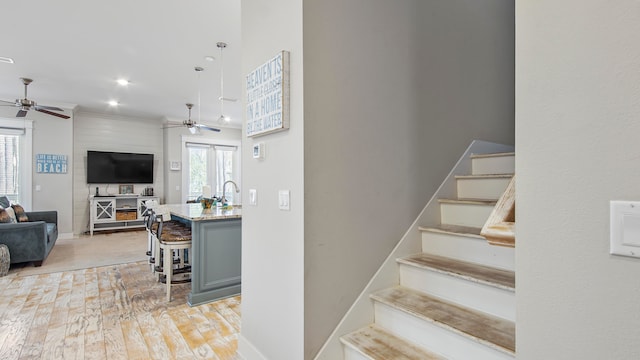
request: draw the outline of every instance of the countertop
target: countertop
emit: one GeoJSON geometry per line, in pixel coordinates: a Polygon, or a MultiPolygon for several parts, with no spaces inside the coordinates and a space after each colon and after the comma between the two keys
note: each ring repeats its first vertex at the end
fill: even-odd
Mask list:
{"type": "Polygon", "coordinates": [[[166,206],[173,215],[193,221],[220,220],[242,218],[242,211],[241,206],[234,206],[230,209],[224,210],[220,207],[213,207],[210,209],[203,209],[201,203],[195,203],[191,204],[167,204],[166,206]]]}

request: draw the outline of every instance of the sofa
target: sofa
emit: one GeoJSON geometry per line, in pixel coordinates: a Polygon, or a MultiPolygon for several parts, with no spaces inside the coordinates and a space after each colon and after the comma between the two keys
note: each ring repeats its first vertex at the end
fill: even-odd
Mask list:
{"type": "Polygon", "coordinates": [[[25,222],[7,223],[0,223],[0,244],[6,244],[9,250],[11,264],[27,262],[33,262],[36,267],[41,266],[53,247],[58,237],[57,218],[57,211],[36,211],[32,212],[24,212],[29,220],[25,222]]]}

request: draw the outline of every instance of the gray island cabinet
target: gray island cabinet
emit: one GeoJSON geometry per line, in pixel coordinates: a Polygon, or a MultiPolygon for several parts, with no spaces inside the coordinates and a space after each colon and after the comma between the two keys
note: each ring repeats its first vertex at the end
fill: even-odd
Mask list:
{"type": "Polygon", "coordinates": [[[219,208],[203,209],[200,203],[188,204],[167,205],[173,219],[191,225],[192,233],[192,249],[189,256],[192,268],[191,279],[191,292],[188,297],[188,304],[192,306],[239,294],[241,290],[241,208],[237,207],[226,210],[219,208]]]}

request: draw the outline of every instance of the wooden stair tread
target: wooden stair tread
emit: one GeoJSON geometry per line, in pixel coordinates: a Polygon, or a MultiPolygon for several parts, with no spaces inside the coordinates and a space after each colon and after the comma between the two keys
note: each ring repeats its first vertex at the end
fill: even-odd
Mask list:
{"type": "Polygon", "coordinates": [[[494,206],[497,202],[497,200],[492,200],[470,199],[450,199],[442,198],[437,200],[439,203],[460,204],[481,205],[485,205],[494,206]]]}
{"type": "Polygon", "coordinates": [[[515,291],[515,273],[511,271],[494,268],[440,256],[422,253],[398,259],[398,262],[417,267],[429,269],[461,278],[510,291],[515,291]]]}
{"type": "Polygon", "coordinates": [[[455,175],[456,180],[457,179],[508,179],[514,176],[512,175],[514,174],[481,174],[479,175],[455,175]]]}
{"type": "Polygon", "coordinates": [[[513,322],[449,303],[410,289],[398,286],[380,291],[371,295],[372,299],[442,327],[447,328],[464,336],[511,355],[515,355],[515,326],[513,322]]]}
{"type": "Polygon", "coordinates": [[[399,360],[414,360],[418,359],[425,360],[444,360],[444,358],[421,349],[410,343],[374,325],[373,324],[341,337],[342,343],[375,360],[386,360],[390,359],[399,360]]]}
{"type": "Polygon", "coordinates": [[[458,225],[444,224],[440,224],[438,225],[424,226],[420,226],[418,230],[425,232],[433,232],[449,234],[463,235],[477,238],[484,239],[484,237],[480,234],[482,229],[481,228],[465,226],[458,225]]]}
{"type": "Polygon", "coordinates": [[[483,158],[498,157],[511,156],[515,156],[515,152],[502,152],[501,153],[497,153],[477,154],[471,154],[470,157],[472,159],[483,158]]]}

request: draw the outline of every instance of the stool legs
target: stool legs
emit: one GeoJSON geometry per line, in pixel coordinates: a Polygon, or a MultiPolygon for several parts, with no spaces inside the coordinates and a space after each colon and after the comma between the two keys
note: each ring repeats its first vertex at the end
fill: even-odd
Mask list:
{"type": "Polygon", "coordinates": [[[169,302],[171,301],[171,284],[173,272],[173,260],[172,249],[165,247],[164,253],[163,272],[166,277],[166,301],[169,302]]]}

